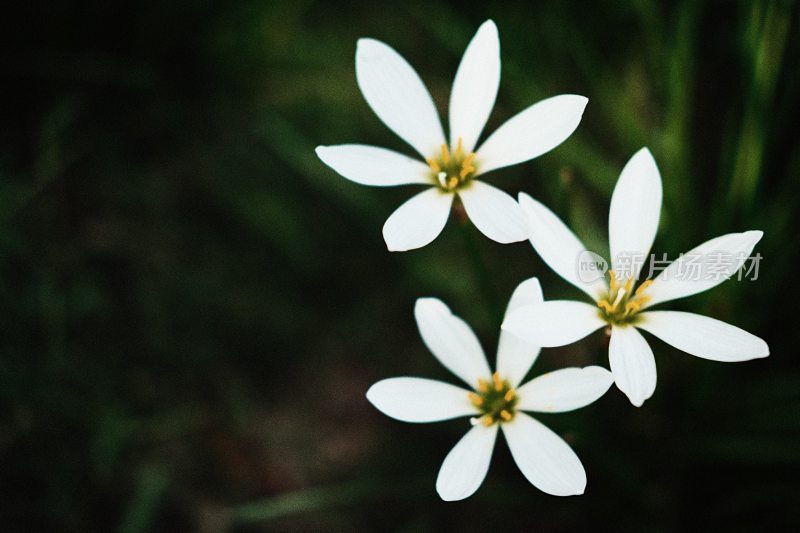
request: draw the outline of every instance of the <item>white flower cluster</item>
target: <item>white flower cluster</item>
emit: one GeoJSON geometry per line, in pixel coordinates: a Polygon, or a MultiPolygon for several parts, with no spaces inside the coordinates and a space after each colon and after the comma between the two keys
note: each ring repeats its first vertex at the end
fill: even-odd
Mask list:
{"type": "Polygon", "coordinates": [[[763,234],[756,230],[716,237],[685,253],[685,257],[723,255],[733,259],[722,263],[720,276],[676,276],[685,265],[679,260],[664,268],[657,277],[639,282],[641,263],[618,259],[649,254],[658,227],[662,200],[662,184],[657,164],[647,147],[637,152],[624,167],[611,198],[609,225],[611,268],[600,276],[582,276],[577,260],[590,252],[556,214],[523,192],[518,200],[479,179],[491,171],[530,160],[558,146],[577,128],[588,100],[580,95],[560,95],[538,102],[505,122],[476,149],[477,142],[493,107],[500,81],[500,47],[496,25],[490,20],[483,23],[465,51],[454,80],[449,105],[449,143],[430,94],[413,68],[390,46],[372,39],[359,40],[356,55],[356,76],[363,95],[378,117],[421,155],[422,161],[379,147],[353,144],[317,147],[317,153],[324,163],[346,178],[365,185],[386,186],[421,183],[430,187],[401,205],[384,224],[383,235],[389,250],[403,251],[426,246],[443,230],[456,196],[473,224],[487,237],[503,244],[529,239],[537,253],[561,277],[585,293],[593,303],[563,300],[545,301],[537,278],[522,281],[510,299],[502,326],[494,373],[473,331],[442,302],[432,298],[419,298],[414,309],[417,324],[425,345],[442,364],[470,388],[414,377],[385,378],[367,391],[367,399],[387,416],[406,422],[429,422],[469,416],[472,427],[444,459],[435,487],[443,500],[460,500],[473,494],[485,478],[498,432],[501,428],[516,464],[529,481],[545,493],[562,496],[583,494],[587,482],[584,468],[573,451],[560,437],[524,412],[565,412],[585,406],[600,398],[614,382],[637,408],[655,392],[657,368],[651,347],[638,330],[644,330],[686,353],[715,361],[736,362],[769,356],[765,341],[737,327],[706,316],[677,311],[650,310],[651,306],[709,290],[737,272],[763,234]],[[521,384],[543,347],[563,346],[579,340],[602,327],[608,332],[610,372],[601,366],[559,369],[521,384]]]}

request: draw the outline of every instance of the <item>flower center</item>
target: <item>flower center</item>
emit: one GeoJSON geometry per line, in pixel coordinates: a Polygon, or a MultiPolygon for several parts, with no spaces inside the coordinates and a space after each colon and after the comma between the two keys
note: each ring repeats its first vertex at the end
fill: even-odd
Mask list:
{"type": "Polygon", "coordinates": [[[474,159],[476,154],[472,152],[465,154],[463,148],[462,139],[459,137],[456,149],[451,152],[446,144],[442,144],[440,148],[440,153],[434,158],[425,159],[432,171],[432,176],[436,184],[442,189],[448,192],[452,192],[463,186],[474,176],[476,169],[474,165],[474,159]]]}
{"type": "Polygon", "coordinates": [[[633,323],[638,319],[637,314],[646,303],[650,300],[650,296],[644,294],[645,290],[652,284],[652,280],[646,280],[633,292],[634,276],[629,277],[623,286],[619,284],[614,271],[610,270],[610,286],[608,295],[597,302],[601,318],[611,325],[624,325],[633,323]]]}
{"type": "Polygon", "coordinates": [[[514,416],[518,399],[515,391],[506,380],[502,380],[496,371],[492,377],[491,383],[479,378],[477,391],[469,393],[469,399],[482,413],[479,418],[473,419],[476,424],[478,420],[488,427],[495,423],[511,421],[514,416]]]}

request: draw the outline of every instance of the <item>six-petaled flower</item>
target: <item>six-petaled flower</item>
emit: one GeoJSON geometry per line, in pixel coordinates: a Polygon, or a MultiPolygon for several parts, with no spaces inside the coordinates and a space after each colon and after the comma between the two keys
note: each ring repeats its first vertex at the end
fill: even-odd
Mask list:
{"type": "MultiPolygon", "coordinates": [[[[422,338],[431,352],[443,365],[467,384],[471,390],[435,380],[413,377],[389,378],[374,384],[367,393],[368,400],[387,416],[406,422],[432,422],[466,416],[471,417],[472,427],[447,455],[439,472],[436,487],[441,498],[448,501],[464,499],[476,491],[486,476],[498,431],[502,430],[517,466],[532,484],[546,493],[563,496],[583,494],[587,476],[578,457],[560,437],[524,411],[550,413],[570,411],[592,403],[606,392],[613,381],[610,372],[599,366],[560,369],[540,376],[520,385],[539,354],[539,348],[507,332],[501,332],[497,353],[496,372],[491,371],[479,342],[470,327],[438,299],[423,298],[416,301],[415,316],[422,338]]],[[[519,285],[509,302],[506,315],[523,306],[542,303],[542,294],[537,278],[532,278],[519,285]]]]}
{"type": "Polygon", "coordinates": [[[545,262],[561,277],[583,291],[594,301],[594,305],[576,301],[556,300],[521,308],[506,319],[502,327],[543,347],[563,346],[576,341],[603,327],[610,331],[609,362],[616,383],[634,405],[639,406],[654,393],[656,385],[656,365],[652,350],[638,329],[645,330],[682,351],[706,359],[727,362],[743,361],[769,356],[769,348],[763,340],[737,327],[712,318],[687,312],[645,310],[657,304],[702,292],[716,286],[736,272],[762,236],[761,230],[727,234],[707,241],[686,254],[710,263],[719,252],[736,259],[722,265],[724,276],[685,277],[676,274],[684,268],[683,258],[673,262],[654,279],[644,281],[634,288],[642,263],[634,262],[626,276],[622,275],[617,263],[619,257],[646,256],[654,241],[658,225],[662,200],[661,177],[650,151],[644,147],[632,157],[623,169],[612,196],[609,215],[609,241],[612,265],[607,281],[603,276],[588,280],[579,276],[578,259],[587,249],[555,214],[539,202],[521,192],[520,202],[529,219],[532,245],[545,262]]]}
{"type": "Polygon", "coordinates": [[[421,155],[422,161],[385,148],[355,144],[316,147],[316,152],[322,161],[346,178],[361,184],[375,186],[391,186],[407,184],[423,184],[431,187],[414,196],[398,208],[388,219],[383,228],[383,235],[389,251],[403,251],[423,247],[435,239],[444,228],[456,195],[460,200],[469,219],[484,235],[500,243],[518,242],[528,238],[527,220],[513,197],[477,178],[493,170],[527,161],[551,150],[567,139],[579,124],[588,99],[582,96],[565,94],[539,101],[505,122],[476,149],[479,138],[494,105],[500,81],[500,49],[497,28],[489,19],[480,27],[464,53],[453,83],[449,105],[449,143],[446,138],[431,95],[414,69],[391,47],[377,40],[365,38],[359,40],[356,55],[356,71],[358,84],[368,104],[382,121],[421,155]]]}

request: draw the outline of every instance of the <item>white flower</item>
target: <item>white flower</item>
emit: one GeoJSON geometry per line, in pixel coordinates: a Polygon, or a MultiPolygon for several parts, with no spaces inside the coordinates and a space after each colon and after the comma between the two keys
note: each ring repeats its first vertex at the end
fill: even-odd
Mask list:
{"type": "Polygon", "coordinates": [[[716,361],[736,362],[769,356],[769,348],[763,340],[735,326],[698,314],[674,311],[643,311],[654,305],[705,291],[721,283],[739,269],[763,234],[760,230],[728,234],[707,241],[673,262],[656,277],[633,287],[642,266],[640,261],[628,261],[632,258],[644,258],[649,252],[657,231],[662,199],[662,189],[659,171],[649,150],[643,148],[632,157],[623,169],[612,196],[609,217],[609,237],[612,266],[607,280],[602,273],[593,279],[587,278],[578,260],[589,255],[582,243],[554,213],[527,195],[520,194],[520,204],[527,213],[531,231],[531,242],[536,251],[552,269],[595,301],[595,305],[575,301],[557,300],[520,308],[506,319],[502,328],[544,347],[562,346],[576,341],[605,326],[610,329],[609,362],[616,384],[637,407],[654,393],[656,385],[656,366],[652,350],[638,329],[647,331],[671,345],[692,355],[716,361]],[[689,275],[690,262],[696,263],[702,276],[689,275]],[[714,257],[725,256],[731,261],[715,265],[714,257]],[[713,265],[717,276],[708,275],[713,265]]]}
{"type": "MultiPolygon", "coordinates": [[[[387,416],[406,422],[431,422],[466,416],[472,417],[472,427],[448,454],[439,472],[436,487],[441,498],[447,501],[464,499],[476,491],[486,475],[498,430],[502,428],[516,464],[531,483],[546,493],[562,496],[583,494],[587,476],[578,457],[559,436],[522,411],[555,413],[573,410],[590,404],[606,392],[613,381],[610,373],[602,367],[566,368],[542,375],[518,387],[537,357],[540,349],[510,334],[501,331],[497,355],[496,372],[492,373],[476,336],[465,322],[452,314],[449,308],[437,298],[421,298],[416,302],[415,315],[422,338],[429,349],[442,364],[471,387],[472,391],[443,382],[415,377],[400,377],[383,380],[373,385],[367,393],[368,400],[387,416]]],[[[542,294],[537,278],[532,278],[519,285],[509,302],[506,314],[522,306],[542,302],[542,294]]]]}
{"type": "Polygon", "coordinates": [[[453,83],[449,106],[450,140],[448,144],[432,98],[416,72],[395,50],[380,41],[364,38],[357,41],[356,70],[358,84],[367,102],[383,123],[414,148],[422,157],[421,161],[393,151],[373,146],[353,144],[317,147],[316,152],[322,161],[344,177],[360,184],[375,186],[422,184],[433,186],[408,200],[389,217],[383,228],[383,236],[390,251],[404,251],[421,247],[433,241],[444,228],[455,196],[459,196],[470,219],[484,235],[502,244],[528,239],[528,231],[524,214],[511,196],[475,178],[492,170],[526,161],[545,153],[562,143],[578,126],[587,101],[585,97],[574,95],[560,95],[536,103],[506,122],[475,151],[475,146],[494,105],[500,78],[499,34],[493,21],[487,20],[481,26],[465,51],[453,83]]]}

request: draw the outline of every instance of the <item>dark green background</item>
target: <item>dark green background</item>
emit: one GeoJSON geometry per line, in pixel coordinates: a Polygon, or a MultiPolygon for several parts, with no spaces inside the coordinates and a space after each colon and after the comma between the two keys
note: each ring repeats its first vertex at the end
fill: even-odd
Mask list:
{"type": "MultiPolygon", "coordinates": [[[[800,528],[800,373],[797,354],[800,71],[800,22],[795,2],[488,2],[472,8],[437,1],[341,4],[297,0],[281,2],[37,3],[2,14],[0,151],[0,476],[2,530],[269,531],[374,529],[406,531],[612,528],[619,531],[738,530],[800,528]],[[664,205],[655,250],[674,255],[720,233],[764,229],[759,280],[727,283],[673,307],[712,315],[764,337],[772,347],[769,359],[725,365],[685,355],[652,338],[660,376],[655,396],[636,410],[616,388],[587,409],[539,418],[567,439],[584,462],[589,479],[585,496],[560,499],[543,494],[523,480],[501,439],[483,488],[461,503],[441,503],[433,487],[441,461],[468,426],[465,420],[427,425],[402,424],[378,413],[363,397],[371,382],[407,373],[452,380],[425,349],[412,319],[413,302],[420,296],[439,296],[474,327],[492,359],[501,320],[499,309],[522,279],[539,275],[547,298],[579,296],[541,262],[527,243],[501,246],[452,220],[436,242],[416,252],[387,253],[380,230],[385,218],[416,188],[379,189],[350,184],[314,156],[315,145],[360,142],[412,151],[379,122],[358,92],[354,72],[355,40],[367,35],[389,42],[417,68],[444,114],[457,61],[480,22],[491,16],[499,27],[503,62],[500,92],[487,131],[540,98],[562,93],[586,94],[590,101],[578,131],[559,148],[533,161],[493,173],[489,181],[513,194],[523,189],[561,214],[592,249],[605,250],[608,199],[623,163],[643,145],[650,147],[663,173],[664,205]],[[483,274],[470,260],[469,245],[486,261],[483,274]]],[[[573,346],[543,351],[534,373],[569,365],[608,364],[601,332],[573,346]]]]}

